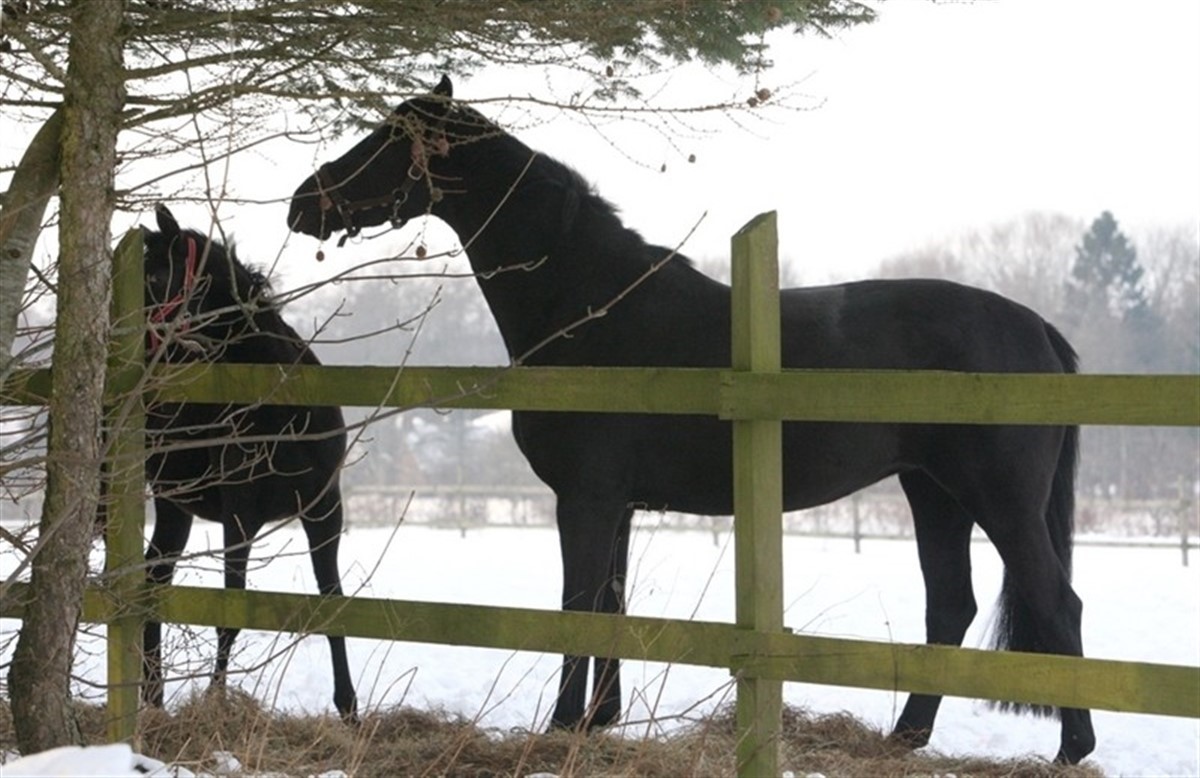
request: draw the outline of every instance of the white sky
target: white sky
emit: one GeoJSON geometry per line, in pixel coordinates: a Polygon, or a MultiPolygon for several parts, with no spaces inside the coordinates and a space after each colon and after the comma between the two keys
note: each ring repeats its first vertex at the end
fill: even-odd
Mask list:
{"type": "MultiPolygon", "coordinates": [[[[882,5],[877,23],[841,33],[834,41],[783,35],[771,49],[778,66],[761,81],[801,110],[775,110],[743,131],[727,119],[705,121],[709,133],[681,132],[669,138],[628,121],[608,124],[603,135],[567,115],[529,117],[521,106],[481,105],[529,144],[575,167],[620,209],[626,222],[654,243],[676,245],[704,218],[682,250],[696,258],[725,257],[731,234],[761,210],[779,211],[781,256],[805,283],[869,275],[882,259],[964,230],[1000,222],[1032,210],[1055,211],[1089,221],[1107,208],[1129,233],[1156,226],[1200,225],[1200,1],[1150,0],[1135,4],[1113,0],[1017,0],[937,3],[924,0],[894,0],[882,5]]],[[[347,136],[322,149],[276,145],[264,159],[242,158],[229,171],[209,170],[243,196],[281,199],[264,207],[229,203],[219,209],[223,224],[238,240],[244,260],[278,264],[279,289],[348,269],[354,262],[395,252],[408,241],[395,234],[338,251],[326,243],[327,262],[314,262],[315,241],[286,233],[286,198],[317,161],[337,157],[357,139],[347,136]]],[[[456,81],[456,95],[469,100],[520,94],[563,100],[574,86],[566,76],[548,78],[496,69],[477,78],[456,81]]],[[[753,81],[710,75],[696,65],[664,77],[666,99],[679,103],[711,101],[752,92],[753,81]]],[[[205,208],[173,206],[182,223],[202,228],[209,223],[205,208]]],[[[153,224],[149,213],[136,221],[153,224]]]]}
{"type": "Polygon", "coordinates": [[[667,175],[630,171],[627,166],[583,154],[570,159],[622,208],[628,222],[658,242],[673,242],[707,209],[709,217],[688,248],[695,255],[724,254],[729,235],[757,212],[774,208],[780,213],[781,253],[810,271],[842,275],[867,272],[885,256],[959,229],[1003,220],[1028,210],[1054,210],[1089,219],[1109,208],[1123,224],[1196,223],[1200,216],[1200,2],[1155,0],[1144,4],[1015,0],[1000,3],[938,4],[900,0],[883,5],[877,24],[849,31],[831,44],[792,38],[776,51],[778,82],[808,77],[802,88],[825,103],[815,110],[797,113],[764,138],[727,132],[698,148],[695,169],[675,161],[667,175]]]}
{"type": "MultiPolygon", "coordinates": [[[[516,108],[482,105],[481,110],[512,125],[524,141],[579,169],[650,242],[675,245],[705,216],[683,250],[694,257],[725,257],[731,234],[761,210],[779,211],[781,253],[806,283],[868,275],[883,258],[957,232],[1009,219],[1029,210],[1057,211],[1089,221],[1108,208],[1126,230],[1200,223],[1200,1],[1151,0],[1141,3],[1075,0],[937,3],[895,0],[882,6],[877,23],[842,33],[832,41],[781,35],[771,53],[778,66],[761,81],[778,92],[793,84],[791,103],[810,110],[777,112],[745,131],[726,121],[708,122],[716,132],[671,138],[626,124],[609,127],[611,140],[567,117],[535,126],[516,108]]],[[[345,268],[358,256],[379,256],[403,243],[396,235],[339,253],[328,243],[326,264],[313,264],[314,242],[297,236],[291,239],[279,266],[286,280],[345,268]]],[[[553,99],[544,79],[514,84],[511,73],[495,72],[456,84],[456,95],[470,100],[522,92],[553,99]]],[[[284,205],[273,205],[251,235],[231,222],[248,258],[269,261],[284,239],[284,205]]],[[[706,88],[750,94],[752,82],[696,77],[695,67],[672,75],[669,90],[704,101],[706,88]]],[[[290,164],[269,178],[286,197],[303,176],[290,164]]],[[[323,160],[338,155],[354,141],[345,137],[320,153],[323,160]]]]}
{"type": "MultiPolygon", "coordinates": [[[[619,153],[599,134],[565,118],[516,132],[528,143],[579,169],[651,243],[676,245],[707,212],[683,251],[694,257],[727,257],[729,236],[761,210],[779,210],[780,253],[805,283],[867,275],[886,257],[966,229],[1003,221],[1031,210],[1052,210],[1089,221],[1108,208],[1134,237],[1139,228],[1200,224],[1200,1],[1150,0],[1136,4],[1111,0],[951,2],[896,0],[883,5],[877,23],[844,32],[833,41],[782,35],[772,52],[778,67],[761,81],[776,91],[790,83],[810,98],[790,101],[812,109],[781,113],[745,132],[725,122],[706,137],[668,139],[642,129],[619,153]]],[[[514,90],[508,73],[494,73],[456,84],[456,96],[485,99],[514,90]]],[[[280,269],[289,277],[312,266],[313,241],[293,238],[280,269]]],[[[330,258],[321,270],[343,267],[349,256],[325,247],[330,258]]],[[[370,257],[401,242],[391,238],[365,248],[370,257]]],[[[265,223],[282,231],[283,207],[265,223]]],[[[343,138],[323,158],[339,155],[351,141],[343,138]]],[[[537,96],[546,82],[532,82],[527,89],[537,96]]],[[[283,180],[288,194],[301,176],[283,180]]]]}

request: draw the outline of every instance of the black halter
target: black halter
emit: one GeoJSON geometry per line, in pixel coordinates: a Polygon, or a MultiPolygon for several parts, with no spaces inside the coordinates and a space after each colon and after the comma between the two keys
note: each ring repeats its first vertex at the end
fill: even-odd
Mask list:
{"type": "MultiPolygon", "coordinates": [[[[428,152],[422,152],[423,164],[414,159],[408,168],[403,182],[387,194],[350,201],[340,192],[340,183],[334,181],[328,169],[328,163],[321,165],[316,172],[315,176],[319,197],[319,207],[323,213],[332,209],[338,213],[344,233],[338,242],[338,248],[342,247],[347,239],[357,236],[362,228],[354,223],[355,213],[383,206],[390,206],[391,212],[389,222],[394,229],[402,228],[408,219],[400,215],[400,210],[407,201],[415,185],[424,178],[428,170],[428,152]]],[[[446,122],[444,117],[431,126],[434,133],[440,132],[446,122]]],[[[421,138],[416,138],[411,143],[427,143],[421,138]]]]}
{"type": "Polygon", "coordinates": [[[320,167],[315,176],[323,212],[332,209],[337,212],[345,233],[339,241],[338,246],[342,246],[348,238],[357,236],[362,228],[354,223],[354,216],[356,212],[368,210],[382,206],[391,206],[391,214],[389,220],[393,228],[401,228],[408,220],[400,215],[400,209],[406,203],[413,188],[422,177],[422,172],[415,162],[408,169],[405,180],[388,194],[351,201],[342,194],[337,183],[333,181],[329,173],[327,164],[320,167]]]}

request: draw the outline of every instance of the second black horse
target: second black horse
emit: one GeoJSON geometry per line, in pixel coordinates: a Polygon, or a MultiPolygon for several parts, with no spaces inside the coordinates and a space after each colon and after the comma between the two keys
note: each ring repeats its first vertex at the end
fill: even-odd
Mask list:
{"type": "MultiPolygon", "coordinates": [[[[194,515],[223,525],[225,587],[244,589],[251,543],[266,523],[298,516],[306,534],[319,591],[329,596],[342,594],[338,565],[338,546],[344,518],[338,478],[347,445],[342,411],[336,406],[232,405],[201,403],[151,404],[147,410],[148,443],[147,478],[154,495],[156,519],[146,555],[150,583],[169,583],[188,538],[194,515]]],[[[263,276],[240,263],[232,250],[194,230],[182,229],[168,209],[159,205],[156,215],[159,231],[144,230],[145,303],[149,312],[148,349],[151,360],[289,364],[318,364],[307,344],[282,318],[263,276]]],[[[349,671],[344,637],[330,636],[335,706],[344,720],[356,720],[356,697],[349,671]]],[[[144,639],[144,700],[160,707],[164,701],[160,624],[147,622],[144,639]]],[[[237,628],[219,628],[214,685],[224,685],[237,628]]]]}

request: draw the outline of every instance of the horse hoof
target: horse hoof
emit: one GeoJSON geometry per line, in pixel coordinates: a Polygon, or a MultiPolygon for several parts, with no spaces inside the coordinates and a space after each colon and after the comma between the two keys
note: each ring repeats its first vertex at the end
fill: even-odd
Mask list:
{"type": "Polygon", "coordinates": [[[214,678],[205,690],[204,694],[205,700],[214,700],[223,703],[229,700],[228,690],[223,678],[219,680],[214,678]]]}
{"type": "Polygon", "coordinates": [[[582,728],[579,721],[573,722],[552,718],[549,723],[546,729],[546,734],[565,731],[571,732],[578,731],[582,728]]]}
{"type": "Polygon", "coordinates": [[[579,720],[567,721],[552,718],[547,728],[546,733],[561,731],[582,732],[588,734],[605,729],[617,723],[619,717],[615,715],[592,715],[579,720]]]}
{"type": "Polygon", "coordinates": [[[887,738],[887,742],[909,751],[920,749],[928,745],[931,737],[931,730],[927,729],[901,729],[897,728],[887,738]]]}
{"type": "Polygon", "coordinates": [[[1062,740],[1059,751],[1055,758],[1055,763],[1065,765],[1074,765],[1079,763],[1095,749],[1095,739],[1093,734],[1089,731],[1083,734],[1066,737],[1062,740]]]}
{"type": "Polygon", "coordinates": [[[1092,749],[1085,750],[1068,748],[1064,746],[1061,747],[1054,760],[1055,764],[1069,766],[1078,764],[1090,753],[1092,749]]]}
{"type": "Polygon", "coordinates": [[[605,729],[618,723],[620,718],[619,710],[615,709],[609,710],[600,709],[586,719],[584,723],[585,728],[590,732],[605,729]]]}
{"type": "Polygon", "coordinates": [[[357,726],[360,722],[358,715],[357,702],[356,694],[352,692],[349,694],[335,695],[333,702],[336,709],[341,719],[345,724],[357,726]]]}
{"type": "Polygon", "coordinates": [[[161,684],[150,684],[145,686],[144,685],[141,699],[143,704],[148,707],[161,709],[165,707],[165,687],[161,684]]]}

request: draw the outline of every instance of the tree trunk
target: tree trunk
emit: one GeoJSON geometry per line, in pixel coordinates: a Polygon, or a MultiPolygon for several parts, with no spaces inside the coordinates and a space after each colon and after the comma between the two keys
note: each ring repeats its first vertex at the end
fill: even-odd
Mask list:
{"type": "Polygon", "coordinates": [[[22,157],[10,183],[0,215],[0,383],[4,380],[13,362],[12,349],[23,296],[34,249],[48,202],[58,187],[63,110],[55,110],[39,130],[22,157]]]}
{"type": "Polygon", "coordinates": [[[13,365],[12,344],[17,335],[17,321],[30,265],[34,259],[34,247],[42,230],[42,217],[46,215],[46,207],[59,185],[59,153],[62,130],[62,109],[58,108],[45,122],[23,154],[5,196],[4,209],[0,210],[0,383],[4,380],[13,365]]]}
{"type": "Polygon", "coordinates": [[[40,526],[40,548],[31,566],[32,603],[28,606],[9,672],[9,688],[18,746],[24,754],[79,742],[79,732],[71,712],[69,680],[99,489],[100,434],[111,287],[111,216],[113,208],[116,144],[124,98],[121,26],[125,3],[121,0],[76,0],[73,4],[64,99],[61,162],[62,181],[57,310],[46,495],[40,526]]]}

